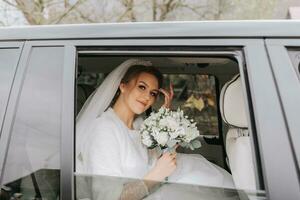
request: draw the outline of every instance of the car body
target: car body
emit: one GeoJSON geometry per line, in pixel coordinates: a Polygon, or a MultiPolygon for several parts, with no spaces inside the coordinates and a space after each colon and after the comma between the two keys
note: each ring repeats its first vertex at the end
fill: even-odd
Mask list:
{"type": "MultiPolygon", "coordinates": [[[[173,59],[173,68],[180,71],[181,64],[191,62],[190,69],[192,70],[192,64],[201,64],[212,63],[209,68],[199,69],[205,74],[217,76],[217,98],[222,87],[235,73],[240,73],[247,109],[247,117],[252,147],[257,187],[257,191],[264,191],[264,197],[257,197],[277,200],[288,199],[300,199],[300,134],[299,114],[300,110],[300,74],[299,70],[300,52],[300,21],[220,21],[141,23],[69,25],[0,28],[0,125],[1,129],[0,140],[0,182],[3,186],[12,181],[42,169],[47,165],[47,169],[58,169],[60,187],[55,191],[61,199],[75,199],[75,165],[74,161],[76,108],[76,86],[77,77],[81,65],[91,71],[98,71],[94,66],[103,65],[103,73],[107,73],[125,58],[136,57],[148,58],[169,73],[173,70],[168,68],[168,61],[173,59]],[[227,59],[226,63],[218,62],[217,58],[227,59]],[[189,57],[200,60],[195,62],[189,61],[189,57]]],[[[216,159],[226,165],[223,134],[226,132],[218,110],[217,116],[220,124],[220,134],[217,140],[211,142],[219,148],[208,148],[208,151],[220,151],[222,156],[216,159]]],[[[35,177],[31,175],[33,185],[38,185],[35,177]]],[[[211,138],[207,137],[208,145],[211,138]]]]}

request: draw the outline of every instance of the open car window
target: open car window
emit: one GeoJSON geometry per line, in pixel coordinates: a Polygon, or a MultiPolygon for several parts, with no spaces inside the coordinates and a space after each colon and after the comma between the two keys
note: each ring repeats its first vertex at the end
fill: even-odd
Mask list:
{"type": "MultiPolygon", "coordinates": [[[[214,199],[246,199],[253,196],[259,199],[264,199],[265,195],[264,191],[256,190],[255,170],[253,166],[252,151],[248,130],[244,135],[233,136],[235,132],[239,132],[239,127],[232,122],[225,123],[222,119],[220,107],[220,102],[221,90],[239,74],[239,64],[237,60],[225,56],[197,57],[174,57],[163,56],[157,57],[153,56],[141,57],[126,56],[122,55],[118,56],[104,56],[95,52],[92,54],[82,52],[78,55],[77,94],[77,114],[88,98],[102,82],[109,73],[123,62],[132,58],[137,58],[151,61],[153,65],[160,69],[164,76],[164,88],[168,88],[171,82],[175,92],[172,109],[181,108],[190,117],[196,120],[197,126],[201,133],[199,139],[202,144],[201,148],[194,150],[179,147],[177,152],[188,155],[200,155],[215,168],[220,170],[234,182],[231,186],[224,184],[215,185],[208,183],[198,183],[194,182],[186,185],[187,182],[176,183],[176,181],[170,184],[162,183],[164,189],[158,189],[149,193],[148,199],[152,198],[159,193],[167,198],[168,195],[179,196],[190,194],[190,198],[195,198],[200,195],[206,193],[214,199]],[[235,171],[236,164],[234,160],[236,155],[233,148],[239,148],[239,144],[233,142],[238,138],[247,143],[247,155],[245,161],[250,162],[253,170],[250,174],[243,171],[235,171]],[[243,177],[239,177],[238,173],[244,173],[244,179],[250,177],[251,181],[250,185],[238,183],[243,177]],[[230,132],[230,139],[226,138],[230,132]],[[232,144],[232,148],[226,146],[232,144]],[[232,176],[232,170],[234,170],[234,176],[232,176]],[[242,189],[240,192],[235,189],[242,189]]],[[[78,198],[84,198],[92,195],[96,185],[101,186],[105,183],[105,188],[98,191],[102,191],[107,198],[119,198],[113,194],[122,192],[122,187],[130,181],[121,176],[114,177],[97,174],[82,173],[81,171],[76,171],[76,194],[78,198]]],[[[163,97],[159,97],[157,101],[152,107],[152,111],[157,111],[163,102],[163,97]]],[[[148,117],[150,113],[143,115],[144,119],[148,117]]],[[[241,126],[240,129],[246,130],[246,126],[241,126]]],[[[132,179],[131,181],[141,181],[141,179],[132,179]]],[[[247,98],[241,96],[243,102],[247,98]]],[[[239,92],[243,95],[241,89],[239,92]]]]}

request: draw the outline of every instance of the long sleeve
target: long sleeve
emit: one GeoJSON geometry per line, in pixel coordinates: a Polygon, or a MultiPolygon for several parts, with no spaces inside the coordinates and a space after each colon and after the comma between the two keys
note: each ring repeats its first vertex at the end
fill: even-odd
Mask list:
{"type": "Polygon", "coordinates": [[[83,155],[84,167],[87,173],[93,175],[90,179],[92,194],[92,199],[98,200],[106,200],[110,199],[117,200],[138,200],[142,199],[149,194],[148,189],[143,180],[135,180],[137,179],[141,179],[147,166],[142,163],[146,164],[142,153],[140,149],[135,147],[137,144],[130,134],[134,134],[116,120],[109,115],[104,118],[97,119],[90,130],[88,139],[84,146],[85,146],[83,155]]]}
{"type": "Polygon", "coordinates": [[[120,196],[120,200],[140,200],[144,198],[145,196],[149,195],[149,191],[144,181],[140,180],[141,181],[135,181],[129,182],[125,184],[124,185],[123,189],[120,196]]]}
{"type": "Polygon", "coordinates": [[[101,119],[97,119],[90,130],[88,139],[85,143],[84,148],[83,158],[84,162],[84,167],[86,172],[92,176],[88,177],[91,189],[92,199],[98,200],[99,199],[108,200],[112,199],[115,200],[119,199],[120,196],[123,189],[123,181],[118,177],[122,177],[122,168],[120,148],[120,137],[116,134],[120,134],[116,126],[113,122],[106,120],[101,119]]]}
{"type": "Polygon", "coordinates": [[[119,139],[117,135],[118,133],[114,124],[112,123],[100,123],[95,125],[90,136],[89,142],[86,147],[87,148],[86,157],[86,167],[88,172],[92,174],[100,175],[113,176],[122,176],[121,153],[119,139]]]}
{"type": "Polygon", "coordinates": [[[115,124],[108,122],[105,123],[101,122],[102,123],[95,124],[91,131],[90,136],[89,143],[86,147],[86,157],[85,155],[87,168],[89,173],[102,176],[96,176],[92,178],[92,193],[93,199],[104,199],[127,200],[139,200],[148,195],[148,190],[146,186],[143,181],[128,181],[123,178],[124,174],[122,174],[121,151],[120,147],[121,145],[119,140],[121,136],[119,131],[115,124]]]}

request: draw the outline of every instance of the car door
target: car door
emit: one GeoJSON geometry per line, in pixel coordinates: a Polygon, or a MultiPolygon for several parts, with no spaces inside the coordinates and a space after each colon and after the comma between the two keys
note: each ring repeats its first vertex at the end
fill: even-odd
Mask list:
{"type": "MultiPolygon", "coordinates": [[[[72,101],[65,99],[74,95],[73,86],[75,72],[69,72],[68,66],[70,61],[72,64],[71,71],[74,67],[75,56],[68,59],[67,46],[63,43],[59,44],[39,41],[35,42],[27,41],[24,46],[15,77],[9,101],[7,108],[1,136],[1,173],[0,182],[3,189],[0,196],[8,199],[22,196],[25,199],[41,198],[50,199],[72,199],[65,196],[71,194],[71,192],[65,192],[61,194],[60,187],[64,190],[66,178],[61,178],[67,175],[60,169],[65,168],[69,168],[68,164],[72,164],[72,158],[69,157],[65,159],[61,157],[62,147],[66,147],[68,141],[62,142],[66,136],[69,140],[68,132],[73,133],[72,126],[67,126],[73,122],[73,115],[65,116],[65,113],[73,113],[73,110],[69,112],[69,108],[73,109],[72,105],[72,101]],[[71,89],[65,87],[69,85],[71,89]],[[70,158],[69,162],[65,160],[70,158]]],[[[7,53],[1,62],[16,59],[16,58],[7,53]]],[[[17,66],[10,66],[14,69],[17,66]]],[[[3,86],[1,79],[1,87],[3,86]]],[[[68,177],[72,177],[71,173],[68,177]]]]}
{"type": "Polygon", "coordinates": [[[300,98],[300,54],[300,39],[277,39],[267,39],[266,44],[273,72],[282,106],[283,111],[287,126],[289,138],[288,144],[291,149],[291,155],[293,160],[293,164],[289,169],[293,176],[298,177],[289,187],[299,188],[300,154],[300,138],[299,133],[300,129],[299,118],[300,108],[299,104],[300,98]]]}

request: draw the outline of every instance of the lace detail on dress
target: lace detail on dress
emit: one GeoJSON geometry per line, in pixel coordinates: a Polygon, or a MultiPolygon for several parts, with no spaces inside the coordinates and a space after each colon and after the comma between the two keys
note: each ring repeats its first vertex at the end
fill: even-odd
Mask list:
{"type": "Polygon", "coordinates": [[[133,181],[135,182],[130,182],[125,184],[122,191],[120,198],[120,200],[140,200],[144,198],[145,196],[149,195],[149,192],[147,187],[144,181],[133,181]]]}

